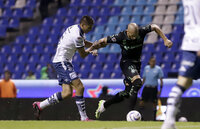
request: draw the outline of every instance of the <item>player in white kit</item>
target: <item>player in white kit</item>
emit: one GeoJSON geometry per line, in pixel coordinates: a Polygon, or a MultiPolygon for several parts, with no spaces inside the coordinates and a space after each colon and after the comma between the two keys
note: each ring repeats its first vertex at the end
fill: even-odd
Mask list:
{"type": "MultiPolygon", "coordinates": [[[[71,97],[73,93],[73,89],[77,90],[76,91],[76,98],[75,96],[77,106],[81,117],[81,121],[85,121],[89,120],[89,119],[86,113],[85,106],[85,101],[83,96],[84,88],[84,87],[81,81],[74,70],[72,63],[72,58],[77,50],[82,58],[86,57],[89,53],[92,53],[84,49],[84,47],[89,47],[93,44],[90,42],[85,40],[85,33],[88,33],[92,28],[94,24],[94,20],[89,16],[83,16],[80,21],[80,24],[73,25],[67,28],[60,39],[57,48],[53,61],[54,68],[56,69],[58,76],[59,83],[62,87],[62,92],[59,92],[54,94],[50,97],[41,102],[35,102],[33,103],[33,107],[35,112],[34,114],[38,120],[39,118],[40,120],[40,114],[43,109],[51,105],[58,103],[62,100],[71,97]]],[[[97,50],[92,52],[93,55],[97,54],[97,50]]]]}
{"type": "Polygon", "coordinates": [[[192,84],[192,80],[195,79],[199,79],[200,77],[200,0],[183,0],[184,10],[184,28],[185,34],[183,39],[182,48],[183,52],[181,64],[179,71],[179,74],[177,84],[174,86],[169,94],[169,97],[167,101],[167,107],[166,118],[161,128],[162,129],[176,129],[175,124],[176,116],[179,111],[181,96],[187,88],[189,88],[192,84]]]}

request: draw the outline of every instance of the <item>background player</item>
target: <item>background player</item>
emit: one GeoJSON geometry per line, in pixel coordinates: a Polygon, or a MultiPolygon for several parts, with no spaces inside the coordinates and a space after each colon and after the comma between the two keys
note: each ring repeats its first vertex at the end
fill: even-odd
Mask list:
{"type": "MultiPolygon", "coordinates": [[[[50,97],[41,102],[35,102],[33,103],[33,107],[35,110],[35,115],[37,119],[39,119],[40,113],[42,110],[48,106],[53,105],[60,102],[62,100],[71,97],[73,92],[73,87],[76,91],[76,98],[75,96],[77,106],[81,117],[82,122],[83,121],[88,120],[88,116],[86,115],[85,106],[85,101],[83,97],[84,87],[81,81],[75,72],[73,68],[72,61],[72,59],[77,49],[82,58],[86,57],[89,53],[88,51],[84,49],[84,45],[85,47],[89,47],[93,44],[90,42],[85,40],[85,33],[88,33],[92,29],[94,22],[94,21],[91,17],[87,16],[83,16],[80,21],[80,24],[74,25],[67,28],[60,39],[58,45],[55,56],[54,55],[53,64],[54,66],[58,75],[59,85],[63,86],[62,87],[62,92],[59,92],[54,94],[50,97]]],[[[92,54],[96,54],[97,51],[93,51],[92,54]]]]}
{"type": "Polygon", "coordinates": [[[164,45],[168,47],[172,47],[172,42],[166,37],[158,26],[154,24],[148,25],[144,27],[140,27],[135,23],[131,23],[128,25],[128,29],[123,31],[118,34],[104,38],[101,39],[89,48],[91,50],[97,49],[103,47],[104,47],[109,43],[115,43],[119,44],[122,50],[121,53],[122,53],[122,57],[120,62],[120,66],[122,71],[125,76],[124,82],[125,86],[125,90],[118,93],[112,98],[107,101],[103,100],[99,101],[99,106],[96,112],[96,118],[99,118],[101,113],[112,104],[120,102],[124,100],[124,98],[128,98],[130,96],[134,99],[133,105],[135,105],[137,98],[137,94],[142,85],[142,82],[140,78],[140,66],[141,64],[140,59],[142,51],[143,43],[145,37],[148,32],[154,31],[160,36],[161,36],[164,41],[164,45]]]}
{"type": "Polygon", "coordinates": [[[192,80],[200,78],[200,14],[200,1],[198,0],[183,0],[184,10],[184,28],[185,34],[183,39],[182,48],[183,52],[181,64],[179,71],[179,75],[178,77],[177,84],[172,88],[170,94],[169,92],[169,97],[167,101],[167,107],[166,118],[163,125],[162,124],[162,129],[176,129],[175,124],[175,122],[176,116],[179,110],[181,100],[181,96],[187,88],[189,88],[192,84],[192,80]]]}

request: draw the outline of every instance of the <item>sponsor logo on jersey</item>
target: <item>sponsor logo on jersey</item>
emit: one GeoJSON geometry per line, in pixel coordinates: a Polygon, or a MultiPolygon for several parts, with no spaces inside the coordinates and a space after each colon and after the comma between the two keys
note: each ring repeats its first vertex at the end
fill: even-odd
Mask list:
{"type": "Polygon", "coordinates": [[[74,72],[73,72],[69,74],[70,78],[73,79],[77,77],[77,74],[74,72]]]}

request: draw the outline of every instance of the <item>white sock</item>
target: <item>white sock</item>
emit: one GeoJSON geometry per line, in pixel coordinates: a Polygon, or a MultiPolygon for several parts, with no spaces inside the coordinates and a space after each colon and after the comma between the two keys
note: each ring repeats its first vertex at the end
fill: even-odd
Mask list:
{"type": "Polygon", "coordinates": [[[78,108],[81,119],[81,120],[85,120],[89,118],[88,117],[86,113],[85,106],[85,102],[84,98],[76,97],[76,104],[78,108]]]}
{"type": "Polygon", "coordinates": [[[176,116],[179,111],[179,109],[181,101],[181,95],[183,94],[184,90],[184,88],[180,86],[174,86],[171,91],[169,95],[169,97],[167,101],[167,109],[165,122],[168,123],[174,123],[176,118],[176,116]]]}
{"type": "Polygon", "coordinates": [[[45,101],[40,102],[40,108],[43,109],[51,105],[48,100],[48,99],[43,100],[45,101]]]}

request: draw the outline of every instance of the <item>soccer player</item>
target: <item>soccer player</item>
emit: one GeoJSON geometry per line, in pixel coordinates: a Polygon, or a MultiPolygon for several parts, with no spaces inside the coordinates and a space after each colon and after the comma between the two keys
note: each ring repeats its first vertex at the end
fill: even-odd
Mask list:
{"type": "Polygon", "coordinates": [[[88,41],[85,40],[85,33],[88,33],[92,28],[94,24],[94,19],[89,16],[83,16],[80,21],[80,24],[73,25],[67,28],[60,39],[57,48],[56,53],[53,60],[53,64],[55,68],[58,75],[59,85],[63,86],[62,87],[62,92],[59,92],[54,94],[50,97],[41,102],[35,102],[33,103],[33,107],[35,111],[35,115],[37,119],[39,119],[41,111],[47,107],[58,103],[64,99],[71,97],[74,89],[76,90],[76,96],[75,98],[78,109],[80,114],[81,120],[81,121],[85,121],[89,120],[85,109],[85,101],[83,96],[84,88],[84,87],[81,81],[74,70],[72,63],[72,59],[76,51],[77,50],[82,58],[86,57],[89,53],[92,53],[93,55],[97,54],[97,50],[90,52],[84,49],[84,46],[88,48],[92,45],[92,43],[88,41]]]}
{"type": "Polygon", "coordinates": [[[121,52],[122,56],[121,60],[120,65],[122,71],[125,76],[124,82],[125,86],[125,90],[118,93],[112,98],[106,101],[104,100],[100,100],[98,105],[99,105],[97,110],[95,114],[96,118],[99,118],[101,113],[105,111],[105,109],[106,109],[113,104],[118,103],[129,97],[134,98],[133,100],[134,100],[133,104],[135,105],[137,98],[137,94],[142,85],[142,82],[140,76],[140,66],[141,64],[140,59],[142,51],[143,43],[145,37],[148,32],[154,31],[160,36],[161,36],[164,41],[164,45],[167,47],[171,47],[173,43],[169,40],[167,38],[156,24],[147,25],[144,27],[140,27],[135,23],[130,23],[128,26],[127,30],[122,31],[118,34],[106,37],[101,39],[93,44],[89,49],[90,50],[98,49],[102,47],[104,47],[109,43],[115,43],[119,44],[122,50],[121,52]]]}
{"type": "Polygon", "coordinates": [[[185,34],[183,40],[181,50],[182,48],[183,52],[181,64],[179,71],[178,79],[176,85],[172,88],[170,94],[169,92],[169,97],[167,101],[167,107],[166,118],[161,128],[164,129],[176,129],[175,124],[175,122],[176,116],[179,111],[180,104],[181,100],[181,96],[187,88],[189,88],[192,84],[192,80],[195,79],[199,79],[200,77],[200,14],[200,1],[198,0],[183,0],[184,12],[184,28],[185,34]]]}

